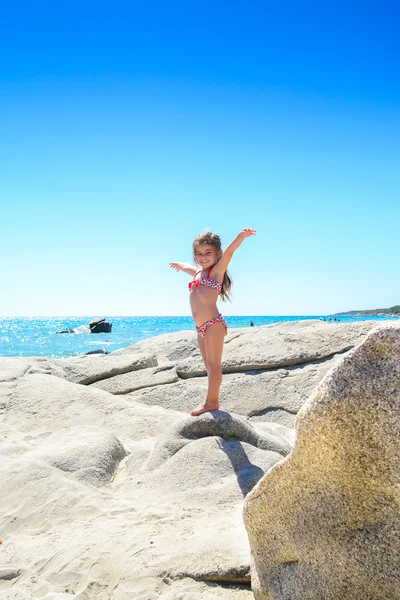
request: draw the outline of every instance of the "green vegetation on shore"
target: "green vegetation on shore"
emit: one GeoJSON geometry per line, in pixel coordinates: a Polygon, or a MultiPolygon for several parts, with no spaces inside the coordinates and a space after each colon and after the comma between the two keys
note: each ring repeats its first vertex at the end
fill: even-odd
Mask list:
{"type": "Polygon", "coordinates": [[[400,316],[400,305],[397,305],[390,308],[377,309],[369,310],[361,310],[363,311],[357,310],[349,311],[347,312],[337,313],[337,315],[342,316],[348,315],[361,316],[400,316]]]}

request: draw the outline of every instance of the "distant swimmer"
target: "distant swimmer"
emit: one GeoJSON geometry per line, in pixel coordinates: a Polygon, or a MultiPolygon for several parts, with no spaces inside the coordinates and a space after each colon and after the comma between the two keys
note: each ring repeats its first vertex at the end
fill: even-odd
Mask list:
{"type": "Polygon", "coordinates": [[[250,321],[250,326],[253,327],[254,325],[253,321],[251,319],[250,321]]]}

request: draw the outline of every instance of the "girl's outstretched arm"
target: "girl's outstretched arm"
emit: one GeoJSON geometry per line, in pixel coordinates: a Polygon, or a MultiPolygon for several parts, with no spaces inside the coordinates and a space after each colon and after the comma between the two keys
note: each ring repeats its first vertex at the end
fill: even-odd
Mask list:
{"type": "Polygon", "coordinates": [[[223,274],[226,270],[235,250],[237,250],[242,243],[244,239],[253,235],[256,235],[256,230],[249,228],[245,228],[238,234],[226,248],[221,257],[216,265],[216,269],[223,274]]]}
{"type": "Polygon", "coordinates": [[[188,263],[178,262],[172,262],[168,264],[171,265],[169,266],[177,271],[182,271],[188,274],[188,275],[195,276],[198,271],[196,268],[188,263]]]}

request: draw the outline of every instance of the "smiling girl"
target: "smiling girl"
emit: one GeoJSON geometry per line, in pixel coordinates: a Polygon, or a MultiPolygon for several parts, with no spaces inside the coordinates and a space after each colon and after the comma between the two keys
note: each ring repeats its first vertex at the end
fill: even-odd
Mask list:
{"type": "Polygon", "coordinates": [[[216,233],[205,232],[196,237],[193,242],[193,257],[200,270],[190,264],[178,262],[171,262],[170,266],[178,271],[183,271],[194,278],[189,284],[191,310],[198,337],[198,343],[208,376],[208,389],[205,401],[191,412],[191,416],[196,416],[208,411],[219,409],[219,392],[222,380],[221,362],[224,338],[227,332],[227,328],[224,318],[218,311],[217,302],[220,296],[223,301],[230,300],[229,295],[232,282],[227,272],[227,268],[235,250],[239,247],[245,238],[256,234],[256,230],[247,228],[241,231],[227,247],[223,252],[221,248],[221,240],[216,233]]]}

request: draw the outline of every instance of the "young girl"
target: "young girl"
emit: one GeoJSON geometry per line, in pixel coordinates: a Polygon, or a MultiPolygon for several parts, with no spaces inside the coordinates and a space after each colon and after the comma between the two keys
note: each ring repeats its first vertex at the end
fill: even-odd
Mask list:
{"type": "Polygon", "coordinates": [[[241,231],[223,252],[221,248],[221,241],[217,234],[205,232],[196,237],[193,242],[193,257],[200,270],[187,263],[173,262],[169,265],[177,271],[182,271],[194,277],[189,284],[190,302],[193,319],[196,326],[199,347],[208,375],[208,389],[205,401],[191,412],[192,417],[208,411],[219,409],[219,391],[222,380],[221,362],[224,337],[227,332],[227,327],[224,319],[217,309],[218,295],[223,300],[230,300],[229,295],[232,282],[227,272],[227,268],[234,251],[240,246],[244,239],[255,234],[256,230],[247,228],[241,231]]]}

